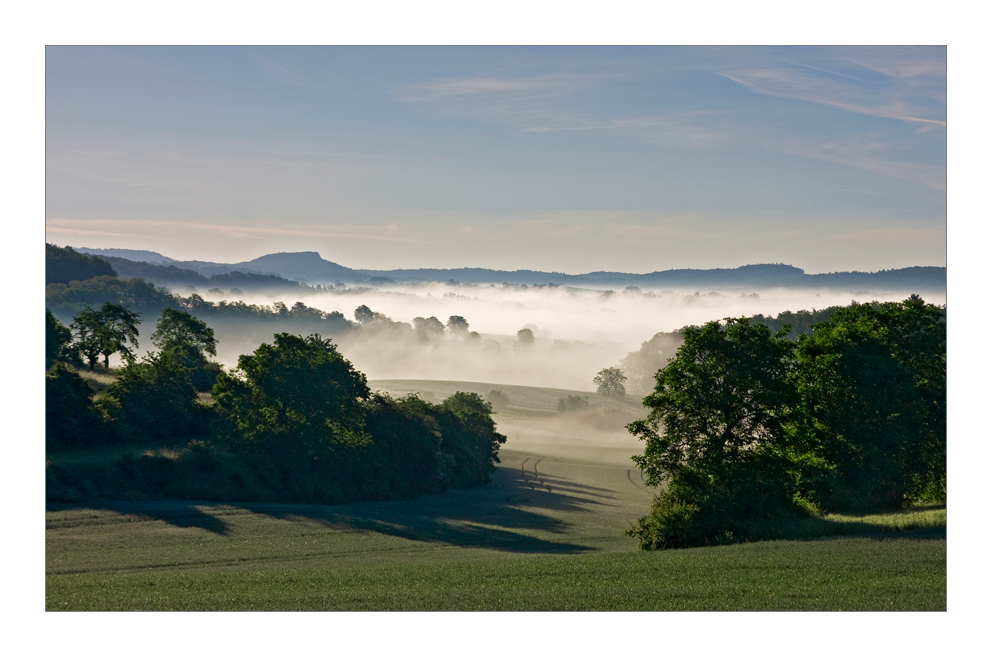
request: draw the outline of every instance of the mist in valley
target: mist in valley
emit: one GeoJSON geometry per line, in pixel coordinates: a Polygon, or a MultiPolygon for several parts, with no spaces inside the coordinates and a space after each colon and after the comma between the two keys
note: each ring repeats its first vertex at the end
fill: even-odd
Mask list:
{"type": "MultiPolygon", "coordinates": [[[[614,290],[581,289],[562,286],[490,285],[428,283],[308,289],[290,299],[285,290],[241,292],[215,289],[197,292],[208,301],[236,301],[266,306],[282,301],[289,307],[298,301],[327,313],[337,312],[354,322],[356,307],[367,306],[378,318],[354,330],[325,335],[337,343],[340,351],[370,379],[413,379],[473,381],[593,391],[592,377],[602,368],[614,366],[659,332],[673,332],[684,326],[723,318],[817,309],[859,301],[895,301],[907,298],[909,291],[868,291],[773,289],[753,290],[644,290],[633,288],[614,290]],[[469,324],[466,331],[425,330],[423,319],[436,318],[443,325],[453,316],[463,317],[469,324]],[[528,328],[535,338],[532,344],[519,343],[517,332],[528,328]],[[419,317],[421,331],[413,328],[419,317]]],[[[232,317],[208,318],[218,337],[218,359],[228,369],[236,367],[238,355],[252,351],[278,331],[305,333],[306,324],[289,320],[247,321],[232,317]]],[[[943,296],[927,295],[927,302],[945,303],[943,296]]],[[[177,294],[190,294],[188,290],[176,289],[177,294]]]]}

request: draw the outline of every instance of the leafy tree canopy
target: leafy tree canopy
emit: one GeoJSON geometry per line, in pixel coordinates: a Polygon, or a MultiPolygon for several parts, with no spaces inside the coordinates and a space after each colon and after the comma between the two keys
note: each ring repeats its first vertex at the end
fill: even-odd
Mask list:
{"type": "Polygon", "coordinates": [[[220,433],[232,442],[247,445],[282,442],[300,447],[315,456],[337,445],[360,444],[367,439],[363,431],[363,411],[360,402],[370,395],[364,374],[355,370],[330,341],[316,334],[305,338],[281,332],[275,335],[273,344],[263,344],[254,353],[240,356],[238,368],[231,374],[221,373],[212,392],[221,415],[220,433]]]}
{"type": "Polygon", "coordinates": [[[627,378],[619,368],[615,367],[603,368],[594,378],[593,381],[597,386],[597,393],[610,397],[623,398],[626,394],[626,390],[624,384],[627,378]]]}
{"type": "Polygon", "coordinates": [[[745,460],[758,449],[786,436],[785,425],[797,397],[785,378],[793,345],[779,335],[773,336],[767,327],[741,318],[709,323],[700,328],[690,327],[683,332],[684,343],[670,363],[656,374],[657,389],[642,402],[651,410],[648,418],[629,424],[630,432],[646,442],[644,455],[633,457],[652,485],[659,485],[670,475],[697,481],[720,470],[724,465],[745,460]]]}
{"type": "Polygon", "coordinates": [[[216,342],[213,329],[207,326],[205,322],[198,319],[187,312],[170,308],[164,308],[156,325],[156,330],[151,337],[152,343],[161,349],[166,350],[180,346],[194,348],[202,354],[216,355],[216,342]]]}

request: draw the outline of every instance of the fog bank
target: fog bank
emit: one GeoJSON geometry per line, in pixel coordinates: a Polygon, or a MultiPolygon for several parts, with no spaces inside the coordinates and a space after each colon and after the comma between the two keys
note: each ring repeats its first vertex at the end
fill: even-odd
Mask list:
{"type": "MultiPolygon", "coordinates": [[[[599,290],[552,286],[481,285],[433,283],[319,290],[291,299],[283,291],[272,294],[219,291],[201,293],[207,300],[236,299],[265,306],[279,300],[291,305],[298,300],[326,312],[337,311],[354,321],[356,308],[364,305],[399,324],[373,331],[368,325],[360,330],[332,336],[343,354],[371,378],[458,380],[592,390],[592,377],[602,368],[614,365],[660,331],[671,332],[684,326],[730,317],[766,315],[874,300],[891,302],[907,298],[909,291],[860,291],[768,289],[753,292],[705,290],[599,290]],[[452,316],[464,317],[475,336],[436,335],[428,339],[411,328],[415,318],[435,317],[443,324],[452,316]],[[529,348],[515,344],[518,330],[529,327],[537,339],[529,348]]],[[[269,323],[239,322],[233,318],[210,321],[217,332],[219,360],[228,368],[236,366],[238,355],[254,350],[261,342],[270,342],[276,330],[299,331],[269,323]]],[[[945,297],[924,296],[928,302],[943,304],[945,297]]]]}

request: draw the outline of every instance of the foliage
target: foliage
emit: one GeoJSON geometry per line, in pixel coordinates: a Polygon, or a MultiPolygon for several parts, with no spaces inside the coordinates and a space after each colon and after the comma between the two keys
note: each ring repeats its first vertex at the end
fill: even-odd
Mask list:
{"type": "Polygon", "coordinates": [[[169,308],[164,308],[156,326],[156,330],[151,337],[153,343],[164,352],[169,352],[182,364],[187,368],[195,389],[200,392],[209,391],[214,385],[221,370],[221,364],[207,360],[208,355],[216,356],[216,342],[213,329],[208,327],[205,323],[186,312],[169,308]]]}
{"type": "Polygon", "coordinates": [[[683,340],[680,332],[658,332],[651,339],[643,343],[638,351],[629,353],[620,363],[620,368],[627,377],[627,381],[632,392],[640,396],[647,394],[653,388],[654,374],[665,366],[670,359],[675,356],[677,350],[683,340]]]}
{"type": "Polygon", "coordinates": [[[784,311],[773,317],[760,314],[750,317],[752,322],[763,324],[773,332],[777,332],[786,326],[791,327],[784,337],[794,341],[801,335],[810,335],[814,325],[827,321],[832,317],[835,312],[841,308],[840,306],[831,306],[826,308],[820,309],[793,311],[784,311]]]}
{"type": "Polygon", "coordinates": [[[535,337],[533,331],[528,328],[523,328],[517,332],[516,337],[515,346],[522,348],[530,348],[535,342],[535,337]]]}
{"type": "Polygon", "coordinates": [[[445,326],[435,316],[427,318],[419,317],[413,318],[413,327],[419,337],[424,341],[429,341],[440,338],[444,335],[445,326]]]}
{"type": "Polygon", "coordinates": [[[71,331],[76,334],[74,345],[76,352],[87,361],[89,368],[93,369],[101,353],[102,339],[100,332],[101,325],[98,314],[91,307],[86,307],[75,316],[71,325],[71,331]]]}
{"type": "Polygon", "coordinates": [[[117,380],[102,391],[96,403],[112,420],[115,431],[122,440],[130,442],[148,440],[170,442],[205,435],[208,430],[210,411],[200,403],[186,367],[173,352],[151,353],[140,362],[132,362],[122,369],[117,380]]]}
{"type": "Polygon", "coordinates": [[[104,366],[109,368],[109,356],[115,353],[120,353],[123,359],[128,363],[133,362],[135,356],[131,347],[138,348],[138,322],[140,315],[119,304],[108,303],[103,304],[96,314],[99,325],[97,332],[100,338],[100,352],[104,357],[104,366]]]}
{"type": "Polygon", "coordinates": [[[441,452],[449,458],[445,472],[445,478],[453,488],[463,488],[488,482],[499,460],[498,454],[499,446],[506,442],[506,437],[496,431],[496,426],[491,416],[492,406],[477,393],[457,392],[440,404],[440,412],[435,414],[442,435],[441,452]]]}
{"type": "Polygon", "coordinates": [[[629,424],[630,431],[646,441],[644,454],[634,457],[651,485],[668,484],[657,498],[653,510],[630,531],[647,548],[682,547],[774,537],[797,518],[831,510],[868,511],[903,506],[917,500],[942,500],[946,489],[946,330],[943,310],[913,296],[901,303],[855,304],[832,312],[828,321],[816,324],[793,344],[786,339],[791,327],[784,325],[773,338],[768,328],[744,318],[683,329],[684,343],[667,367],[656,374],[657,389],[643,401],[652,411],[647,419],[629,424]]]}
{"type": "Polygon", "coordinates": [[[753,539],[773,517],[790,513],[796,484],[783,455],[791,435],[787,427],[791,409],[797,404],[795,392],[785,379],[793,346],[783,338],[784,330],[773,337],[768,328],[741,317],[684,329],[684,343],[673,360],[656,375],[657,387],[643,402],[651,411],[647,419],[629,424],[629,431],[646,442],[643,455],[633,457],[651,485],[669,484],[667,489],[657,498],[653,512],[632,531],[645,547],[681,547],[753,539]]]}
{"type": "Polygon", "coordinates": [[[569,395],[564,398],[559,398],[557,404],[557,409],[559,413],[564,413],[588,409],[589,405],[588,398],[580,395],[569,395]]]}
{"type": "Polygon", "coordinates": [[[835,313],[829,321],[815,327],[812,336],[801,336],[797,346],[797,366],[792,376],[803,400],[815,452],[836,466],[841,481],[837,490],[820,492],[821,504],[830,509],[869,509],[898,506],[921,497],[942,498],[946,487],[946,327],[942,310],[914,296],[902,303],[854,304],[835,313]]]}
{"type": "Polygon", "coordinates": [[[315,334],[305,338],[282,333],[274,336],[274,344],[262,344],[254,353],[240,356],[238,368],[231,374],[221,373],[212,392],[221,417],[217,427],[218,434],[229,443],[245,446],[276,445],[299,448],[314,458],[325,456],[336,447],[360,445],[368,440],[363,430],[363,411],[359,401],[370,397],[364,374],[356,371],[331,342],[315,334]]]}
{"type": "Polygon", "coordinates": [[[46,263],[46,284],[66,284],[72,281],[83,281],[99,276],[116,277],[116,273],[111,265],[97,257],[79,253],[67,246],[61,248],[52,244],[46,243],[45,253],[46,263]]]}
{"type": "Polygon", "coordinates": [[[621,398],[625,397],[626,391],[624,384],[627,378],[619,368],[613,367],[603,369],[594,377],[593,381],[597,386],[597,392],[608,397],[621,398]]]}
{"type": "Polygon", "coordinates": [[[164,307],[177,305],[176,298],[164,290],[159,289],[141,279],[120,280],[109,276],[101,276],[83,281],[73,281],[67,284],[49,284],[46,288],[46,305],[55,315],[60,317],[71,316],[90,306],[97,306],[107,302],[126,306],[136,312],[156,314],[164,307]]]}
{"type": "Polygon", "coordinates": [[[93,391],[80,375],[63,363],[57,362],[46,373],[46,444],[48,448],[75,447],[91,446],[105,442],[107,438],[104,418],[94,405],[92,399],[93,391]]]}
{"type": "Polygon", "coordinates": [[[78,350],[73,347],[71,330],[65,326],[46,308],[46,350],[45,355],[46,369],[51,367],[57,361],[65,362],[74,364],[79,362],[78,350]]]}
{"type": "Polygon", "coordinates": [[[450,335],[465,337],[469,332],[469,323],[464,317],[455,315],[454,316],[450,316],[446,324],[447,329],[450,335]]]}
{"type": "Polygon", "coordinates": [[[170,308],[164,308],[156,325],[156,330],[151,337],[152,343],[164,351],[181,345],[192,347],[202,354],[216,356],[216,342],[213,329],[209,328],[205,322],[194,317],[187,312],[170,308]]]}

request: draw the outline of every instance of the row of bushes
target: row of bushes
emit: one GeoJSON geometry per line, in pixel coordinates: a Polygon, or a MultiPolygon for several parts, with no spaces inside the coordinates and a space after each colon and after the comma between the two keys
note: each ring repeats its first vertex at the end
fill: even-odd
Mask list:
{"type": "Polygon", "coordinates": [[[266,501],[320,503],[405,498],[488,482],[498,460],[498,448],[506,439],[495,430],[490,404],[477,395],[461,392],[436,405],[413,396],[401,399],[369,392],[364,374],[355,370],[330,341],[313,334],[306,338],[283,333],[251,354],[243,355],[234,373],[219,372],[212,390],[213,405],[200,401],[193,378],[202,362],[182,357],[196,350],[191,344],[185,353],[174,345],[122,368],[115,381],[94,396],[91,388],[70,365],[58,361],[47,373],[46,439],[50,452],[118,444],[168,448],[107,464],[50,464],[48,468],[48,500],[55,502],[80,501],[91,498],[177,497],[234,501],[266,501]]]}

